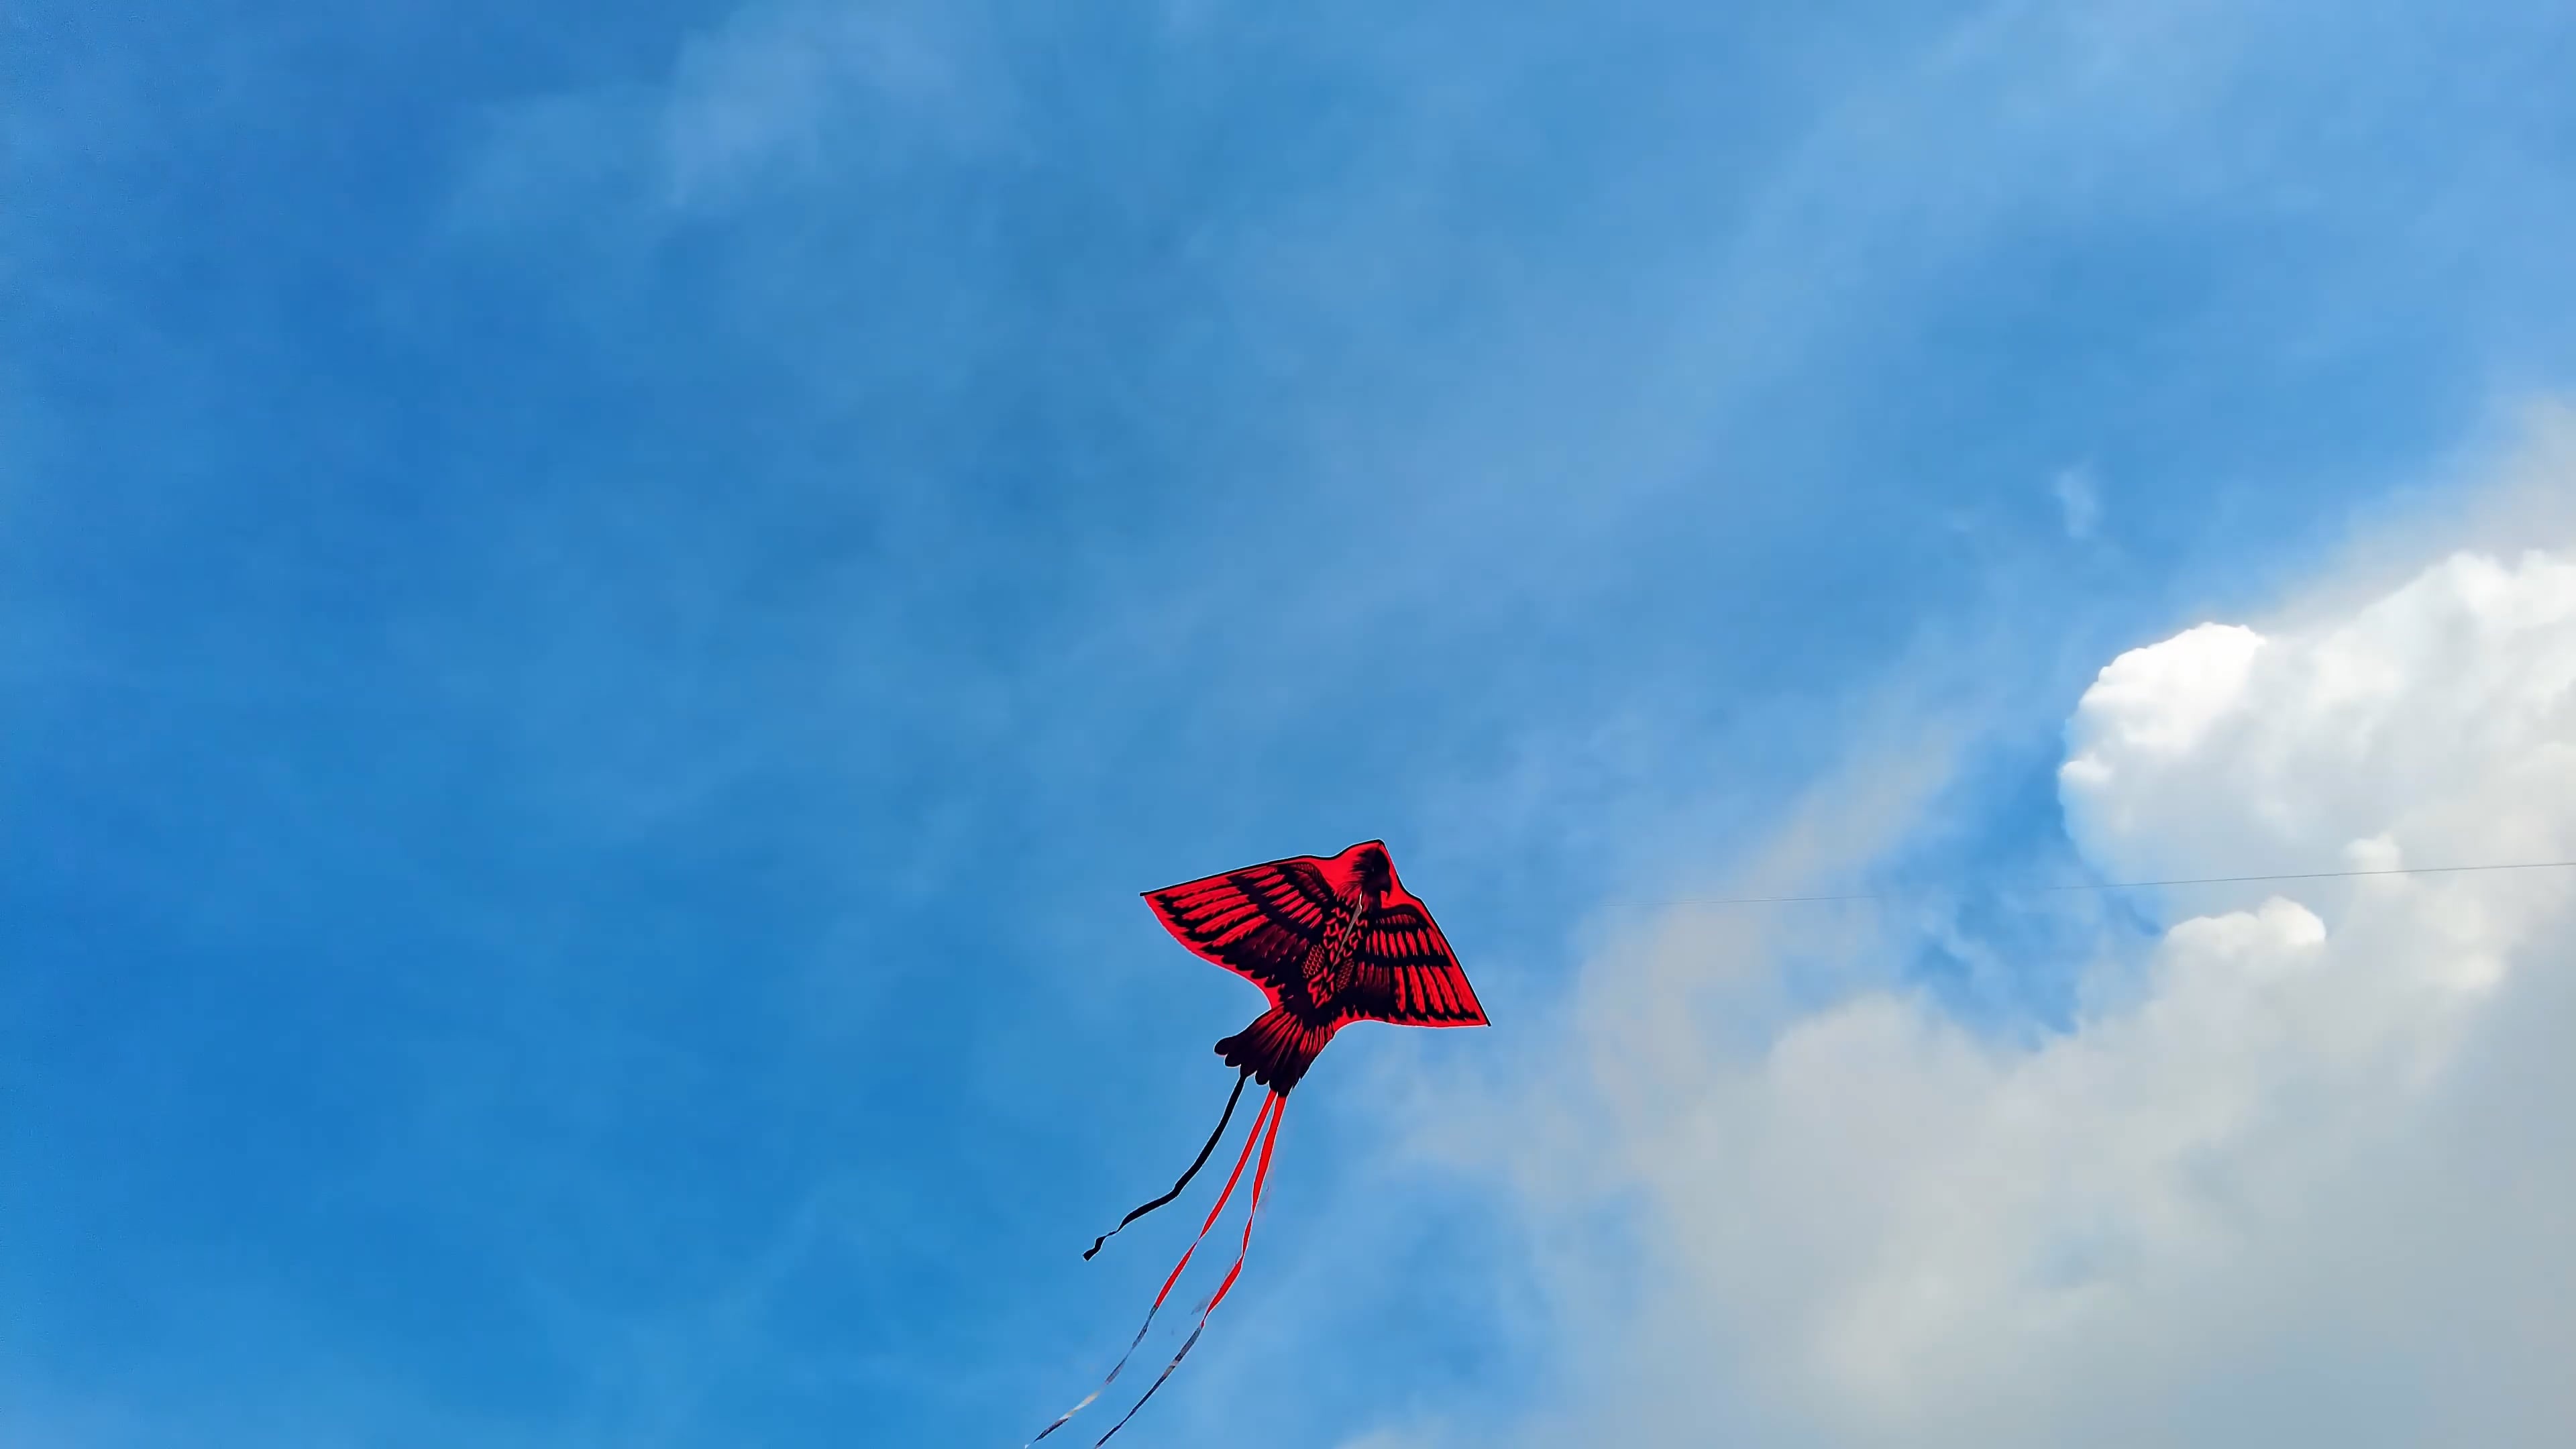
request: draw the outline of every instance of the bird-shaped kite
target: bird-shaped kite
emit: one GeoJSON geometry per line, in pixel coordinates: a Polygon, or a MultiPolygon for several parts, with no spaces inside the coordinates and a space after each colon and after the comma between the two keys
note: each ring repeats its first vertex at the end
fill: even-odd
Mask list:
{"type": "Polygon", "coordinates": [[[1178,1352],[1133,1408],[1095,1442],[1104,1445],[1176,1370],[1241,1272],[1287,1096],[1341,1026],[1362,1019],[1422,1027],[1483,1026],[1488,1020],[1452,950],[1423,903],[1404,889],[1382,842],[1368,840],[1330,858],[1293,857],[1144,893],[1165,929],[1195,954],[1244,976],[1265,991],[1270,1006],[1243,1030],[1216,1043],[1215,1051],[1240,1072],[1219,1123],[1196,1159],[1170,1191],[1132,1211],[1083,1254],[1087,1260],[1128,1224],[1179,1196],[1222,1138],[1247,1080],[1269,1089],[1231,1174],[1197,1237],[1167,1278],[1136,1337],[1099,1387],[1036,1436],[1042,1440],[1085,1408],[1116,1379],[1230,1197],[1260,1142],[1239,1254],[1178,1352]]]}

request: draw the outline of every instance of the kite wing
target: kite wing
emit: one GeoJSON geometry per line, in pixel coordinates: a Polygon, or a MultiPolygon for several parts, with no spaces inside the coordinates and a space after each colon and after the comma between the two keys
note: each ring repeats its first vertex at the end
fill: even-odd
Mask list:
{"type": "Polygon", "coordinates": [[[1488,1021],[1464,972],[1437,925],[1419,903],[1397,897],[1371,913],[1355,952],[1355,971],[1351,986],[1334,1001],[1344,1017],[1427,1027],[1477,1026],[1488,1021]]]}
{"type": "Polygon", "coordinates": [[[1275,1004],[1286,994],[1302,1001],[1306,992],[1304,968],[1309,952],[1321,939],[1326,915],[1336,895],[1314,859],[1299,856],[1145,893],[1146,900],[1170,933],[1198,956],[1236,972],[1262,987],[1275,1004]]]}

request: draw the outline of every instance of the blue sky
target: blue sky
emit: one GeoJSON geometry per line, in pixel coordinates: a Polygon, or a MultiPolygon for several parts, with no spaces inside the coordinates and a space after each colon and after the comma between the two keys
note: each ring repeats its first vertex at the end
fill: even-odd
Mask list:
{"type": "Polygon", "coordinates": [[[1351,1032],[1297,1097],[1248,1279],[1132,1441],[1188,1444],[1256,1404],[1286,1442],[1331,1443],[1410,1416],[1497,1423],[1556,1393],[1545,1307],[1489,1193],[1402,1148],[1422,1081],[1493,1084],[1546,1042],[1587,941],[1709,878],[1893,711],[1959,743],[1936,819],[1872,865],[1945,922],[1897,967],[1981,1033],[2063,1027],[2074,915],[2033,922],[2011,888],[2076,876],[2052,777],[2073,701],[2113,653],[2272,599],[2374,518],[2432,508],[2516,405],[2576,379],[2576,20],[2555,3],[1811,7],[919,6],[753,1],[609,6],[34,5],[12,21],[0,754],[0,1100],[0,1428],[32,1445],[1012,1443],[1085,1389],[1167,1262],[1177,1224],[1153,1219],[1091,1265],[1077,1250],[1185,1158],[1227,1085],[1207,1046],[1251,1015],[1248,988],[1179,954],[1134,892],[1236,864],[1382,836],[1459,947],[1497,1023],[1489,1033],[1351,1032]]]}

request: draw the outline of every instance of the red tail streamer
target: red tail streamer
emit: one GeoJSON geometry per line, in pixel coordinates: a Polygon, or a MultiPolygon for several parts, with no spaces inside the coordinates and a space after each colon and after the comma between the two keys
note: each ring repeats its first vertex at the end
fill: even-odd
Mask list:
{"type": "MultiPolygon", "coordinates": [[[[1263,1107],[1268,1120],[1246,1214],[1241,1247],[1237,1257],[1219,1287],[1202,1310],[1200,1319],[1171,1361],[1135,1405],[1095,1443],[1094,1449],[1106,1444],[1144,1405],[1173,1373],[1198,1340],[1216,1306],[1227,1296],[1242,1270],[1263,1191],[1281,1116],[1284,1112],[1284,1096],[1274,1091],[1263,1107]]],[[[1255,1129],[1261,1129],[1261,1118],[1256,1118],[1255,1129]]]]}
{"type": "MultiPolygon", "coordinates": [[[[1257,1206],[1261,1182],[1269,1161],[1268,1140],[1275,1139],[1277,1114],[1285,1099],[1274,1093],[1264,1099],[1226,1183],[1197,1236],[1184,1252],[1158,1292],[1143,1324],[1125,1352],[1104,1378],[1101,1385],[1029,1441],[1031,1445],[1053,1433],[1097,1399],[1116,1379],[1135,1349],[1140,1344],[1196,1249],[1215,1224],[1251,1157],[1256,1140],[1265,1142],[1252,1193],[1252,1205],[1257,1206]]],[[[1247,1218],[1245,1242],[1248,1248],[1249,1222],[1247,1218]]],[[[1233,1275],[1229,1274],[1225,1284],[1231,1286],[1233,1275]]],[[[1239,1254],[1235,1270],[1240,1271],[1241,1259],[1239,1254]]],[[[1205,1314],[1199,1322],[1204,1326],[1205,1314]]]]}

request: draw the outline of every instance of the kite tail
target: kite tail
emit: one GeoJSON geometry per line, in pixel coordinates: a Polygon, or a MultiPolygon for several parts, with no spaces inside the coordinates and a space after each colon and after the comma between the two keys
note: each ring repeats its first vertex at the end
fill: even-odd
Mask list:
{"type": "MultiPolygon", "coordinates": [[[[1202,1334],[1215,1307],[1227,1296],[1242,1270],[1260,1203],[1284,1104],[1284,1096],[1275,1090],[1264,1105],[1269,1124],[1262,1136],[1262,1147],[1248,1204],[1239,1254],[1214,1294],[1202,1310],[1200,1318],[1171,1361],[1129,1411],[1095,1442],[1094,1449],[1100,1449],[1134,1416],[1174,1372],[1202,1334]]],[[[1256,1131],[1261,1120],[1256,1117],[1256,1131]]]]}
{"type": "Polygon", "coordinates": [[[1113,1228],[1096,1239],[1094,1244],[1081,1255],[1087,1261],[1097,1254],[1110,1236],[1115,1236],[1132,1222],[1174,1200],[1207,1162],[1214,1148],[1222,1138],[1251,1072],[1247,1067],[1237,1081],[1217,1125],[1191,1165],[1166,1193],[1132,1210],[1113,1228]]]}
{"type": "MultiPolygon", "coordinates": [[[[1243,1173],[1257,1140],[1264,1140],[1264,1121],[1271,1122],[1270,1136],[1275,1138],[1275,1110],[1282,1100],[1274,1094],[1264,1100],[1225,1185],[1198,1234],[1171,1271],[1155,1297],[1146,1317],[1128,1348],[1104,1378],[1101,1385],[1027,1442],[1032,1445],[1056,1431],[1099,1397],[1115,1381],[1136,1347],[1140,1345],[1197,1247],[1212,1228],[1243,1173]]],[[[1255,1196],[1257,1200],[1260,1174],[1266,1171],[1268,1153],[1265,1149],[1261,1168],[1256,1171],[1255,1196]]]]}
{"type": "Polygon", "coordinates": [[[1274,1005],[1240,1032],[1217,1042],[1214,1048],[1229,1065],[1237,1066],[1281,1096],[1291,1091],[1330,1039],[1331,1031],[1310,1028],[1284,1007],[1274,1005]]]}

